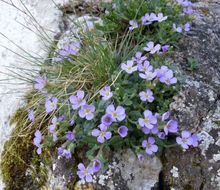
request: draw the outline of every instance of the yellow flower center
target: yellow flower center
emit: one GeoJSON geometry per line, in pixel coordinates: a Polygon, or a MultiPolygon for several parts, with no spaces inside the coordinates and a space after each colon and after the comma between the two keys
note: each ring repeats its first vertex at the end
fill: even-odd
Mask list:
{"type": "Polygon", "coordinates": [[[90,109],[85,109],[85,113],[88,113],[86,114],[90,113],[90,109]]]}
{"type": "Polygon", "coordinates": [[[106,132],[105,131],[101,131],[100,134],[100,136],[105,136],[106,132]]]}
{"type": "Polygon", "coordinates": [[[113,117],[117,117],[117,112],[113,112],[112,115],[113,113],[113,117]]]}
{"type": "Polygon", "coordinates": [[[88,170],[86,168],[84,171],[85,176],[86,175],[88,174],[88,170]]]}
{"type": "Polygon", "coordinates": [[[149,119],[147,118],[145,118],[144,121],[145,123],[149,123],[149,119]]]}

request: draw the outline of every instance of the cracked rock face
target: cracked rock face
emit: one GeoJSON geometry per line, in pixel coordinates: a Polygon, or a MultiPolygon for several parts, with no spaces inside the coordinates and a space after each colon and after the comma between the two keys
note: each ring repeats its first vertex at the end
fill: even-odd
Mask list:
{"type": "Polygon", "coordinates": [[[169,186],[179,190],[195,190],[199,189],[206,190],[220,190],[220,89],[220,16],[220,4],[214,3],[195,3],[194,6],[199,11],[199,15],[195,21],[191,31],[180,43],[174,58],[174,61],[182,74],[186,76],[186,81],[179,95],[175,97],[175,100],[171,107],[176,116],[180,122],[181,129],[185,129],[199,134],[200,141],[200,145],[198,149],[192,149],[184,152],[179,148],[173,148],[165,152],[163,159],[164,168],[163,173],[164,180],[169,186]],[[189,63],[187,63],[187,58],[194,58],[198,63],[196,67],[193,71],[189,71],[189,63]],[[170,171],[174,166],[178,168],[179,177],[173,177],[170,171]]]}

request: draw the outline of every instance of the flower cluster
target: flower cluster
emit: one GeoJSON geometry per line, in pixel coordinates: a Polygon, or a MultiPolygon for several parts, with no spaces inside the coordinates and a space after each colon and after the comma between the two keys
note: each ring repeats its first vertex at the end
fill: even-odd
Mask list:
{"type": "Polygon", "coordinates": [[[154,22],[162,22],[166,20],[167,20],[168,16],[164,16],[163,13],[157,13],[159,14],[151,13],[146,13],[141,19],[141,24],[138,24],[138,21],[134,20],[130,20],[129,23],[130,25],[129,30],[133,30],[139,27],[140,26],[144,26],[152,24],[154,22]]]}
{"type": "MultiPolygon", "coordinates": [[[[96,174],[102,170],[105,163],[102,158],[103,149],[109,150],[112,147],[120,148],[124,146],[131,146],[139,160],[144,160],[145,155],[155,155],[161,148],[166,147],[169,136],[176,136],[176,143],[181,146],[184,150],[189,148],[198,146],[198,136],[187,131],[179,131],[179,126],[177,121],[171,117],[171,113],[167,111],[169,102],[164,106],[168,93],[172,92],[168,99],[172,98],[174,89],[173,85],[177,83],[177,79],[174,72],[169,67],[169,63],[161,61],[169,50],[172,44],[159,43],[158,38],[151,38],[147,43],[143,43],[136,49],[132,50],[128,57],[115,72],[117,76],[115,80],[109,80],[105,83],[96,86],[97,91],[91,93],[90,84],[77,88],[78,84],[69,88],[65,89],[67,93],[62,96],[53,93],[53,90],[49,91],[46,84],[50,82],[45,76],[39,76],[34,81],[34,88],[44,95],[45,99],[43,103],[49,125],[46,131],[47,138],[44,138],[39,130],[35,131],[34,144],[37,148],[37,154],[42,154],[42,142],[49,140],[51,144],[55,145],[59,144],[57,150],[59,158],[71,159],[76,147],[79,145],[88,148],[87,153],[90,163],[86,164],[80,163],[78,166],[77,176],[83,181],[88,182],[92,182],[96,174]]],[[[167,23],[168,27],[172,34],[176,32],[180,33],[184,31],[189,32],[191,24],[184,21],[184,25],[173,23],[170,15],[165,17],[165,13],[147,13],[138,20],[130,20],[129,25],[129,30],[142,29],[142,26],[148,28],[149,24],[162,25],[167,23]]],[[[75,42],[64,46],[64,47],[59,53],[59,61],[66,59],[70,61],[75,58],[79,52],[81,46],[80,42],[75,42]]],[[[188,15],[191,10],[191,3],[187,0],[177,0],[178,4],[183,7],[183,12],[188,15]]],[[[33,108],[28,110],[28,117],[30,121],[35,122],[34,110],[38,110],[33,108]]],[[[117,5],[113,8],[113,9],[117,9],[117,5]]]]}

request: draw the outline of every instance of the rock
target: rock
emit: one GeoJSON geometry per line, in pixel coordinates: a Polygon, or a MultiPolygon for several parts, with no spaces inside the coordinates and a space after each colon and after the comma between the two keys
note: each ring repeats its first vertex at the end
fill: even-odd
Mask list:
{"type": "Polygon", "coordinates": [[[173,148],[165,152],[163,158],[163,174],[164,180],[169,186],[179,190],[198,189],[206,190],[210,189],[215,190],[220,190],[220,161],[220,139],[220,69],[219,65],[220,59],[220,55],[219,51],[220,47],[220,4],[212,3],[202,3],[200,2],[193,5],[199,11],[199,15],[194,22],[192,29],[184,39],[182,39],[177,50],[174,57],[174,61],[181,73],[186,76],[186,81],[182,89],[171,106],[171,108],[180,122],[181,130],[185,129],[194,132],[198,133],[200,140],[200,145],[198,149],[192,149],[184,152],[179,148],[173,148]],[[187,58],[194,58],[198,63],[194,70],[190,71],[187,58]],[[170,171],[173,166],[177,167],[179,172],[179,177],[175,179],[170,171]]]}
{"type": "MultiPolygon", "coordinates": [[[[34,1],[30,0],[21,1],[30,11],[41,26],[38,25],[33,19],[14,8],[1,1],[0,4],[1,11],[0,16],[1,23],[0,28],[1,33],[5,35],[8,39],[0,35],[0,72],[1,70],[0,77],[0,155],[2,151],[4,142],[8,139],[13,127],[9,125],[10,118],[19,106],[19,105],[23,104],[22,98],[29,88],[28,84],[16,78],[12,77],[7,67],[11,68],[11,67],[15,66],[14,72],[20,73],[25,69],[29,69],[33,70],[33,73],[29,73],[28,77],[36,75],[39,68],[35,66],[33,67],[28,61],[23,59],[18,54],[22,55],[29,58],[31,57],[18,47],[19,46],[24,49],[29,53],[37,57],[46,58],[48,51],[46,48],[51,41],[61,30],[63,23],[62,18],[63,14],[51,0],[43,0],[45,1],[38,0],[34,1]],[[13,42],[19,45],[17,46],[11,42],[13,42]],[[17,55],[10,51],[18,53],[17,55]],[[48,38],[46,40],[42,36],[48,38]],[[41,38],[39,36],[41,31],[41,38]],[[44,27],[44,33],[42,30],[44,27]],[[5,46],[7,49],[1,46],[5,46]],[[9,42],[9,40],[13,41],[9,42]]],[[[17,1],[12,1],[20,8],[24,7],[17,1]]],[[[0,179],[0,189],[4,188],[1,180],[0,179]]],[[[61,0],[56,0],[56,2],[64,2],[61,0]]]]}

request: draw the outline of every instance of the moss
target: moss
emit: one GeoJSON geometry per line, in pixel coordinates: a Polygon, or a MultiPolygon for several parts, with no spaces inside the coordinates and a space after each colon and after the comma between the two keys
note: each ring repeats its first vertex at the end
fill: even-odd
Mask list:
{"type": "Polygon", "coordinates": [[[47,177],[47,171],[43,170],[39,160],[43,162],[46,160],[41,158],[48,158],[43,154],[40,159],[35,153],[36,150],[33,144],[33,138],[35,130],[37,126],[27,127],[23,125],[28,126],[27,121],[27,111],[23,108],[19,108],[11,120],[11,123],[17,124],[13,131],[10,139],[5,143],[4,147],[4,151],[2,152],[0,165],[2,173],[4,183],[6,184],[6,190],[11,190],[11,189],[15,190],[19,189],[20,190],[25,188],[32,189],[37,189],[46,181],[47,177]],[[27,171],[28,171],[32,174],[30,176],[27,171]],[[34,180],[33,178],[34,175],[34,180]]]}

